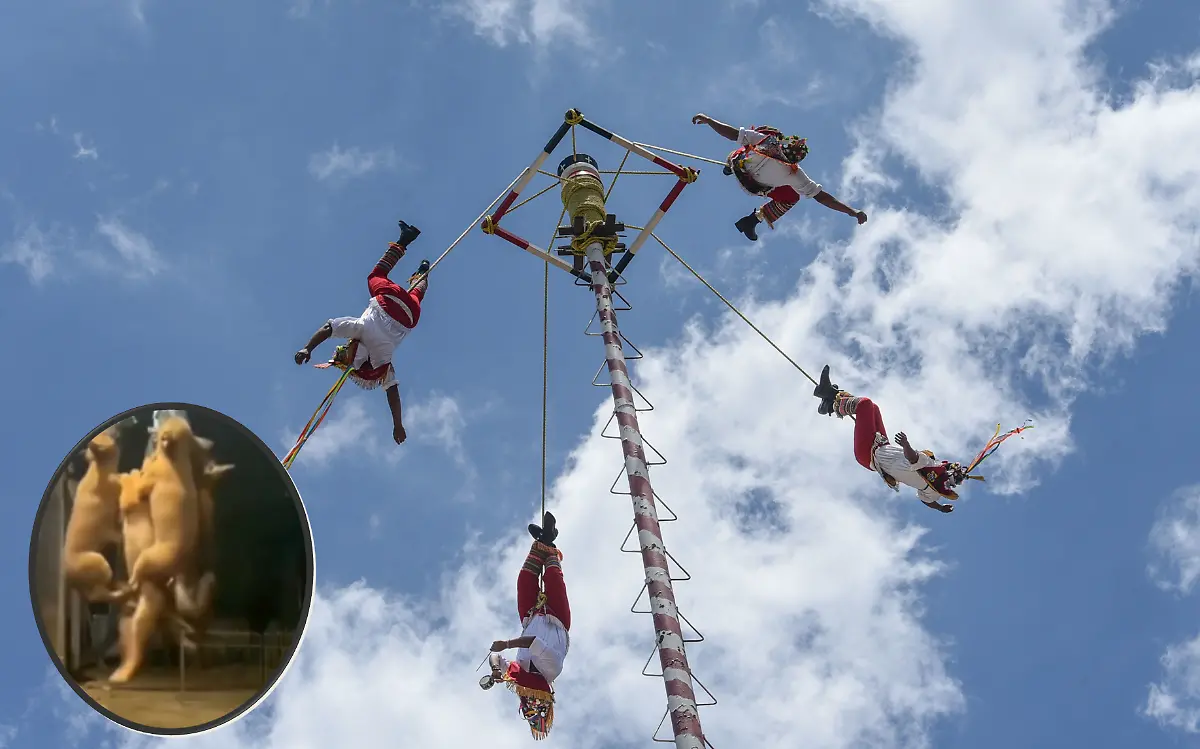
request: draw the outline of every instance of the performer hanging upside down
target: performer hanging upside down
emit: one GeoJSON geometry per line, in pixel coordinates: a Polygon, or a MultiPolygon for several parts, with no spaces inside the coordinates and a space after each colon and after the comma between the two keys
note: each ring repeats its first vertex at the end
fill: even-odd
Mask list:
{"type": "Polygon", "coordinates": [[[394,350],[419,322],[422,302],[427,289],[427,275],[431,262],[423,260],[409,282],[413,287],[411,291],[391,281],[388,276],[411,242],[419,236],[420,230],[401,221],[399,239],[392,243],[368,276],[368,288],[371,298],[366,310],[359,317],[341,317],[328,320],[293,357],[299,366],[309,361],[315,348],[331,337],[346,339],[350,343],[338,347],[332,363],[353,367],[350,378],[365,389],[384,386],[393,421],[393,438],[398,445],[407,439],[402,419],[402,406],[393,365],[394,350]]]}
{"type": "Polygon", "coordinates": [[[821,400],[817,413],[826,415],[851,416],[855,417],[854,451],[857,461],[865,468],[876,471],[893,490],[899,491],[899,483],[915,488],[920,500],[927,506],[944,513],[950,513],[954,508],[950,505],[941,503],[938,499],[957,500],[959,495],[953,489],[968,479],[983,480],[980,476],[968,475],[985,456],[984,452],[968,469],[957,463],[937,460],[933,452],[927,450],[918,452],[913,449],[904,433],[896,433],[894,446],[889,440],[879,408],[868,398],[854,396],[831,383],[828,364],[822,370],[820,382],[814,390],[814,395],[821,400]]]}
{"type": "Polygon", "coordinates": [[[553,545],[558,533],[553,514],[545,512],[541,526],[530,524],[529,529],[534,541],[517,579],[517,606],[523,629],[521,637],[511,640],[497,640],[492,643],[490,660],[491,674],[479,681],[482,688],[489,689],[497,683],[503,683],[519,697],[520,715],[528,722],[534,739],[545,739],[552,726],[554,715],[554,699],[552,683],[561,673],[569,647],[570,611],[561,565],[562,553],[553,545]],[[517,648],[516,659],[510,663],[500,653],[517,648]]]}
{"type": "Polygon", "coordinates": [[[703,114],[697,114],[692,119],[693,124],[705,124],[724,138],[739,143],[739,147],[728,155],[724,173],[735,176],[745,192],[754,196],[770,198],[768,202],[735,223],[735,227],[751,241],[757,241],[756,227],[764,220],[772,230],[776,221],[804,198],[812,198],[824,206],[856,218],[860,225],[868,221],[866,213],[843,204],[806,175],[799,164],[809,153],[806,139],[795,136],[784,136],[782,132],[769,126],[752,126],[748,128],[735,128],[703,114]]]}

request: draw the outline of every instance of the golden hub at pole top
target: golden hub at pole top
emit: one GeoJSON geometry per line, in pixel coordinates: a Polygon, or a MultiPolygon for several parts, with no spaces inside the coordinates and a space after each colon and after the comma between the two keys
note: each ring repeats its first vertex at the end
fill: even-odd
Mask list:
{"type": "Polygon", "coordinates": [[[575,154],[563,160],[558,169],[559,176],[562,181],[561,197],[564,208],[574,223],[581,218],[585,227],[583,233],[573,238],[570,246],[578,254],[585,254],[588,245],[597,242],[603,242],[605,257],[609,256],[616,249],[617,237],[594,237],[594,231],[606,222],[605,190],[595,160],[585,154],[575,154]]]}

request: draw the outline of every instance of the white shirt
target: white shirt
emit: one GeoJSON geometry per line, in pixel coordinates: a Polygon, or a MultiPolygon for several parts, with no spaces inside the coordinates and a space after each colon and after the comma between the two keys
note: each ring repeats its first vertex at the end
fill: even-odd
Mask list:
{"type": "Polygon", "coordinates": [[[386,389],[397,384],[392,363],[396,347],[407,337],[411,330],[387,314],[376,299],[372,298],[364,312],[357,318],[349,317],[330,319],[330,323],[334,336],[350,340],[356,339],[360,342],[352,366],[357,369],[362,367],[369,359],[372,366],[388,366],[387,372],[381,384],[386,389]]]}
{"type": "Polygon", "coordinates": [[[522,636],[531,636],[535,638],[530,647],[518,649],[515,660],[527,671],[531,662],[537,670],[548,682],[552,682],[561,674],[566,656],[569,649],[569,634],[556,617],[549,615],[537,615],[530,618],[523,629],[522,636]]]}
{"type": "MultiPolygon", "coordinates": [[[[802,197],[813,198],[822,191],[822,186],[814,181],[796,164],[785,163],[782,159],[782,153],[772,153],[772,148],[765,148],[766,155],[755,152],[748,153],[743,162],[743,171],[757,182],[770,188],[786,185],[793,187],[802,197]]],[[[761,132],[739,127],[737,141],[740,146],[757,146],[769,137],[761,132]]]]}
{"type": "Polygon", "coordinates": [[[939,463],[923,453],[917,452],[918,463],[910,463],[902,448],[890,443],[885,443],[876,448],[873,458],[873,463],[876,468],[886,473],[898,482],[916,489],[919,498],[926,503],[940,502],[943,497],[934,490],[922,475],[917,473],[918,469],[935,466],[939,463]]]}

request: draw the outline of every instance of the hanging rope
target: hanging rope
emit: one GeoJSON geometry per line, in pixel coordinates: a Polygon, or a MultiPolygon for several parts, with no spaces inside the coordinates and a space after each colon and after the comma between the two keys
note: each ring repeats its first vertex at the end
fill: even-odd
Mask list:
{"type": "Polygon", "coordinates": [[[347,366],[340,377],[326,394],[318,407],[301,432],[296,443],[282,460],[285,469],[290,469],[300,450],[307,441],[317,429],[328,413],[336,396],[353,370],[352,367],[347,366]]]}
{"type": "Polygon", "coordinates": [[[687,263],[670,247],[654,233],[650,235],[670,254],[678,261],[703,284],[756,332],[794,367],[811,382],[815,385],[819,383],[793,360],[763,332],[756,326],[739,310],[687,263]]]}
{"type": "Polygon", "coordinates": [[[723,166],[727,163],[725,161],[712,159],[683,152],[642,143],[634,144],[647,149],[659,151],[696,160],[723,166]]]}
{"type": "MultiPolygon", "coordinates": [[[[290,469],[302,447],[317,429],[328,413],[337,394],[353,371],[353,366],[343,366],[343,373],[326,394],[321,403],[302,431],[296,443],[283,459],[282,463],[286,469],[290,469]]],[[[441,262],[508,192],[519,179],[520,175],[514,179],[462,233],[431,264],[429,269],[423,274],[418,274],[413,277],[410,291],[441,262]]],[[[329,366],[333,363],[315,365],[319,367],[329,366]]],[[[353,361],[353,355],[346,361],[353,361]]],[[[349,345],[353,345],[358,342],[352,341],[349,345]]]]}
{"type": "Polygon", "coordinates": [[[467,234],[487,216],[494,206],[503,198],[522,176],[518,175],[479,215],[449,246],[440,256],[431,263],[430,268],[423,274],[414,275],[409,291],[413,290],[419,282],[431,272],[463,239],[467,234]]]}
{"type": "Polygon", "coordinates": [[[549,291],[549,262],[544,262],[543,327],[542,417],[541,446],[541,510],[543,518],[545,514],[546,494],[547,435],[548,410],[547,405],[548,381],[548,313],[549,291]]]}
{"type": "MultiPolygon", "coordinates": [[[[548,261],[544,261],[543,298],[543,350],[542,405],[541,458],[541,518],[545,516],[547,476],[547,435],[548,413],[547,401],[548,389],[548,317],[549,295],[549,271],[550,265],[548,261]]],[[[552,248],[557,232],[557,227],[561,225],[567,210],[564,206],[556,223],[554,232],[546,245],[548,250],[552,248]]]]}

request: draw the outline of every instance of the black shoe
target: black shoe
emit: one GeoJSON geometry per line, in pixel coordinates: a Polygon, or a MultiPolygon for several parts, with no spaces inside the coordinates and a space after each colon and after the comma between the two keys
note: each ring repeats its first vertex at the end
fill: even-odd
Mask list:
{"type": "Polygon", "coordinates": [[[409,244],[417,239],[420,234],[420,230],[402,221],[398,221],[398,225],[400,229],[400,236],[395,243],[406,248],[409,244]]]}
{"type": "Polygon", "coordinates": [[[419,265],[414,275],[423,275],[428,273],[431,266],[431,262],[427,259],[423,259],[419,265]]]}
{"type": "Polygon", "coordinates": [[[558,534],[555,517],[549,512],[544,512],[543,525],[531,524],[528,525],[528,531],[534,540],[552,547],[558,534]]]}
{"type": "Polygon", "coordinates": [[[558,535],[558,531],[556,527],[556,518],[548,511],[544,513],[541,537],[538,539],[543,543],[552,547],[558,535]]]}
{"type": "Polygon", "coordinates": [[[832,415],[834,410],[834,405],[837,395],[840,391],[837,385],[832,383],[830,377],[830,368],[827,364],[822,370],[819,384],[815,387],[813,392],[814,396],[819,398],[821,402],[818,408],[818,413],[822,415],[832,415]]]}
{"type": "Polygon", "coordinates": [[[756,231],[756,227],[760,221],[753,212],[735,222],[735,227],[751,241],[757,241],[758,237],[756,231]]]}

